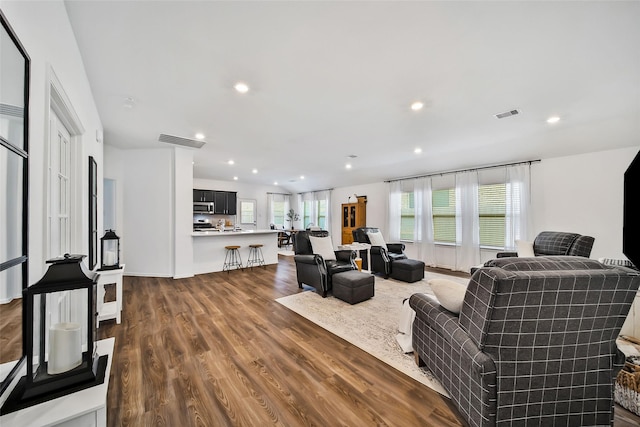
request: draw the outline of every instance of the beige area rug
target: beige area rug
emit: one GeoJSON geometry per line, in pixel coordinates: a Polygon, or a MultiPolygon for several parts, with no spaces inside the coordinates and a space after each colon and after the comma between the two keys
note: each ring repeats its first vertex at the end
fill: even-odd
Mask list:
{"type": "Polygon", "coordinates": [[[279,255],[288,256],[294,256],[295,254],[293,250],[279,249],[278,252],[279,255]]]}
{"type": "Polygon", "coordinates": [[[415,364],[413,354],[404,354],[396,340],[403,300],[415,293],[433,294],[427,282],[430,278],[444,278],[466,284],[469,279],[434,273],[426,272],[423,280],[412,284],[390,279],[386,279],[376,276],[375,282],[375,296],[367,301],[352,305],[331,296],[324,298],[312,291],[306,291],[277,299],[276,301],[318,325],[358,347],[421,383],[448,397],[448,394],[428,370],[420,368],[415,364]]]}

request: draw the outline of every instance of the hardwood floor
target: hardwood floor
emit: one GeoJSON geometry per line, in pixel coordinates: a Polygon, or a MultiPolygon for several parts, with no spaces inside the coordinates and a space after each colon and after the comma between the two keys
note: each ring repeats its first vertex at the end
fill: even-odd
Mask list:
{"type": "MultiPolygon", "coordinates": [[[[274,299],[298,292],[293,257],[281,257],[278,265],[178,279],[124,277],[123,321],[119,326],[113,321],[100,323],[99,338],[115,337],[116,341],[108,397],[108,426],[166,425],[171,426],[246,426],[269,425],[294,426],[370,426],[463,426],[448,399],[397,371],[365,352],[278,304],[274,299]]],[[[628,420],[616,409],[616,427],[636,425],[639,419],[629,412],[628,420]]]]}

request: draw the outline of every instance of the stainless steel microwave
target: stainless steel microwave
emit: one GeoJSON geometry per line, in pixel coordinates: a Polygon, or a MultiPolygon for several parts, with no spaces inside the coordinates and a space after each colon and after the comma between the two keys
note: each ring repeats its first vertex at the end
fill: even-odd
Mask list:
{"type": "Polygon", "coordinates": [[[193,205],[193,213],[206,214],[213,214],[214,212],[214,203],[212,202],[194,202],[193,205]]]}

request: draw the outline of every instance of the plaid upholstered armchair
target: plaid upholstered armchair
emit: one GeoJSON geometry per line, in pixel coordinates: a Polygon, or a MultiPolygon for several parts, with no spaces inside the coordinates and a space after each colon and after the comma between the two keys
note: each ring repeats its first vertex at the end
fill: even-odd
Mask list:
{"type": "Polygon", "coordinates": [[[624,356],[617,348],[615,342],[640,283],[639,272],[623,267],[606,266],[597,261],[580,257],[554,256],[530,258],[503,258],[490,261],[474,273],[469,283],[459,316],[441,307],[437,301],[423,294],[412,294],[409,305],[416,311],[412,339],[417,363],[426,365],[447,391],[460,413],[471,426],[521,425],[609,425],[613,423],[613,402],[614,380],[624,361],[624,356]]]}
{"type": "MultiPolygon", "coordinates": [[[[589,257],[594,243],[594,237],[582,235],[576,233],[549,231],[543,231],[537,235],[533,243],[533,251],[536,256],[545,256],[564,255],[589,257]]],[[[517,257],[517,252],[500,252],[496,254],[498,258],[507,257],[517,257]]]]}

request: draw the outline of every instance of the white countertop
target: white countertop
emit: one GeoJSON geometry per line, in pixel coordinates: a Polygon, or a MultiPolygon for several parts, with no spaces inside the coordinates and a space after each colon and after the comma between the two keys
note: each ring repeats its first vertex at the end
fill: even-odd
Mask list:
{"type": "Polygon", "coordinates": [[[250,230],[228,231],[195,231],[190,234],[194,237],[215,236],[215,237],[224,236],[246,235],[249,234],[265,234],[276,233],[281,230],[262,229],[264,230],[250,230]]]}

